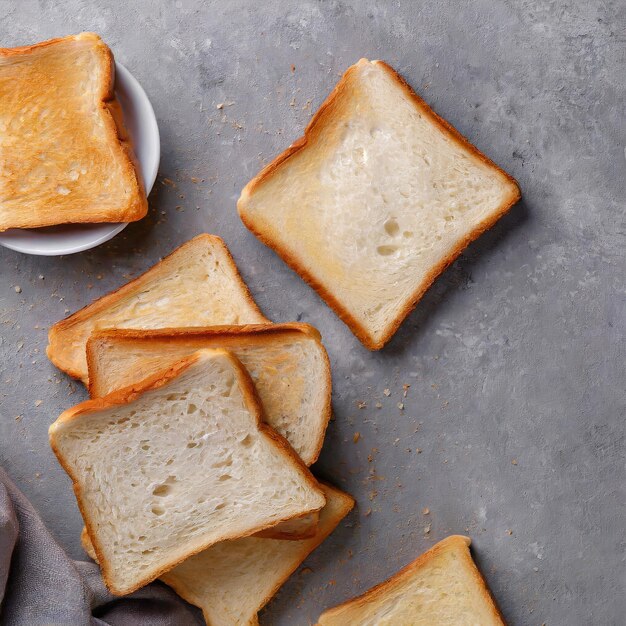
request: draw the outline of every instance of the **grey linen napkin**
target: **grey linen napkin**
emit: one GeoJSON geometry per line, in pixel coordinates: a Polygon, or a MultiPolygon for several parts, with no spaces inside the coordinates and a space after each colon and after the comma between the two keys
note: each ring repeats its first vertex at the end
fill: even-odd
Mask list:
{"type": "Polygon", "coordinates": [[[5,471],[0,467],[0,624],[7,626],[81,626],[89,625],[109,626],[191,626],[204,624],[199,611],[184,602],[171,589],[157,581],[130,595],[121,598],[111,595],[104,586],[97,564],[71,560],[51,535],[29,502],[8,477],[5,471]]]}

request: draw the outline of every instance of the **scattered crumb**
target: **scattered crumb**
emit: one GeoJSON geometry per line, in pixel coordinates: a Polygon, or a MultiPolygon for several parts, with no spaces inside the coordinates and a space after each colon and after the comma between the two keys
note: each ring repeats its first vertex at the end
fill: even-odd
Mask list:
{"type": "Polygon", "coordinates": [[[195,177],[191,177],[191,182],[195,184],[198,184],[200,181],[200,179],[195,177]]]}
{"type": "Polygon", "coordinates": [[[507,529],[506,532],[507,535],[511,536],[513,533],[514,532],[510,529],[507,529]]]}
{"type": "Polygon", "coordinates": [[[42,406],[40,405],[44,402],[42,400],[38,400],[35,402],[35,406],[37,407],[42,406]]]}
{"type": "Polygon", "coordinates": [[[401,402],[400,401],[397,405],[398,409],[403,410],[404,410],[404,404],[401,402]]]}
{"type": "Polygon", "coordinates": [[[392,445],[397,445],[398,442],[399,444],[400,438],[396,438],[394,441],[394,444],[392,445]]]}
{"type": "Polygon", "coordinates": [[[370,492],[369,496],[369,500],[371,501],[377,497],[378,493],[376,490],[374,490],[370,492]]]}
{"type": "Polygon", "coordinates": [[[295,97],[289,102],[291,103],[289,103],[291,107],[295,107],[296,103],[295,97]]]}
{"type": "Polygon", "coordinates": [[[429,534],[431,530],[431,524],[427,524],[424,528],[424,530],[423,531],[425,535],[429,534]]]}
{"type": "Polygon", "coordinates": [[[518,465],[518,461],[515,459],[514,459],[511,461],[512,465],[516,465],[514,466],[518,465]]]}
{"type": "Polygon", "coordinates": [[[313,573],[313,570],[309,567],[305,567],[299,572],[302,574],[309,574],[313,573]]]}
{"type": "Polygon", "coordinates": [[[375,406],[377,409],[381,409],[382,408],[382,404],[380,402],[376,402],[375,405],[375,406]]]}
{"type": "Polygon", "coordinates": [[[408,390],[410,388],[410,384],[403,384],[403,397],[407,398],[408,390]]]}
{"type": "Polygon", "coordinates": [[[41,473],[40,472],[36,472],[35,475],[36,478],[40,478],[41,477],[41,473]]]}
{"type": "Polygon", "coordinates": [[[357,406],[359,409],[363,409],[366,408],[366,402],[364,401],[357,401],[357,406]]]}
{"type": "Polygon", "coordinates": [[[391,393],[390,389],[386,388],[385,390],[384,388],[383,394],[387,397],[388,397],[392,394],[391,393]]]}
{"type": "Polygon", "coordinates": [[[418,454],[420,454],[422,451],[422,449],[416,448],[415,452],[418,454]]]}
{"type": "Polygon", "coordinates": [[[369,508],[365,511],[364,515],[365,517],[369,517],[371,514],[373,509],[369,508]]]}
{"type": "Polygon", "coordinates": [[[355,432],[353,436],[353,443],[357,443],[358,442],[360,438],[360,434],[359,432],[355,432]]]}
{"type": "Polygon", "coordinates": [[[15,421],[19,421],[21,420],[23,416],[22,415],[18,415],[14,417],[15,421]]]}
{"type": "Polygon", "coordinates": [[[176,188],[176,186],[175,182],[168,178],[163,178],[162,183],[162,184],[170,186],[174,188],[176,188]]]}
{"type": "Polygon", "coordinates": [[[224,103],[219,103],[218,105],[217,103],[216,109],[221,110],[224,108],[224,103]]]}
{"type": "Polygon", "coordinates": [[[292,73],[296,71],[296,67],[293,63],[290,67],[292,73]]]}
{"type": "Polygon", "coordinates": [[[45,276],[44,278],[44,275],[40,274],[38,278],[41,280],[44,280],[45,276]]]}
{"type": "Polygon", "coordinates": [[[14,288],[15,292],[17,293],[21,293],[22,291],[21,287],[17,285],[14,288]]]}
{"type": "Polygon", "coordinates": [[[429,515],[430,513],[430,509],[427,507],[426,507],[422,510],[422,514],[425,515],[429,515]]]}

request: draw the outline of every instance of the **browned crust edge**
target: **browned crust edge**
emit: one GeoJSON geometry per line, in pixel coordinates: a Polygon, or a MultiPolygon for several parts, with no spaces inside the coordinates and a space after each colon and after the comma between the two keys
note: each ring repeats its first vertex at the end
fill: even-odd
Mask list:
{"type": "Polygon", "coordinates": [[[246,201],[283,163],[306,147],[312,138],[320,134],[327,118],[332,116],[339,97],[346,87],[347,81],[351,74],[357,71],[358,64],[351,66],[344,74],[308,124],[302,136],[264,168],[244,188],[237,203],[238,213],[245,226],[266,245],[271,248],[318,293],[363,344],[370,350],[379,350],[388,342],[434,281],[461,253],[468,245],[496,223],[521,197],[521,192],[517,181],[494,163],[448,122],[436,114],[428,105],[393,68],[383,61],[371,61],[386,71],[400,86],[420,111],[458,144],[470,151],[475,157],[498,172],[502,177],[512,185],[511,194],[493,213],[480,223],[438,264],[434,267],[413,293],[407,303],[388,324],[381,339],[374,339],[364,325],[352,315],[349,309],[329,291],[323,283],[316,279],[297,258],[281,247],[281,244],[256,227],[246,214],[246,201]]]}
{"type": "Polygon", "coordinates": [[[55,342],[63,340],[63,333],[76,324],[83,322],[131,293],[153,274],[159,271],[163,263],[186,248],[204,243],[208,246],[216,246],[220,248],[235,275],[239,280],[243,294],[249,305],[253,309],[262,317],[266,319],[253,299],[249,289],[240,274],[236,264],[228,248],[222,238],[218,236],[204,233],[197,236],[179,246],[166,256],[139,276],[87,305],[68,317],[56,323],[49,329],[48,336],[49,343],[46,349],[46,354],[53,364],[70,376],[82,380],[83,384],[88,385],[88,377],[63,360],[58,358],[55,352],[55,342]]]}
{"type": "Polygon", "coordinates": [[[309,524],[304,531],[287,531],[281,530],[281,525],[264,530],[254,534],[255,537],[264,538],[276,539],[288,541],[297,541],[311,538],[316,535],[319,521],[319,512],[303,515],[294,518],[290,518],[289,522],[302,518],[310,518],[309,524]]]}
{"type": "MultiPolygon", "coordinates": [[[[162,387],[184,372],[203,357],[200,352],[180,360],[166,370],[158,373],[137,384],[114,392],[105,397],[88,400],[64,412],[49,428],[49,439],[51,448],[61,465],[72,481],[77,503],[100,566],[105,584],[114,595],[126,595],[136,590],[160,576],[191,556],[208,548],[217,541],[212,541],[193,547],[185,556],[170,559],[153,573],[143,576],[133,585],[126,587],[117,587],[110,564],[104,556],[97,533],[83,500],[81,485],[77,476],[66,461],[56,444],[56,436],[60,427],[77,419],[86,417],[90,414],[132,402],[145,393],[162,387]]],[[[255,417],[260,434],[273,441],[276,446],[291,462],[292,466],[311,487],[323,496],[323,492],[320,488],[316,480],[285,439],[262,422],[262,410],[253,383],[244,367],[232,354],[224,350],[215,350],[211,352],[223,355],[231,362],[245,402],[250,413],[255,417]]],[[[285,517],[268,524],[256,526],[244,535],[225,535],[220,541],[248,536],[280,523],[291,518],[285,517]]],[[[324,505],[306,512],[319,511],[324,505]]]]}
{"type": "Polygon", "coordinates": [[[11,48],[0,48],[0,56],[7,57],[19,56],[31,53],[36,50],[78,40],[93,40],[101,53],[105,64],[104,79],[99,96],[100,104],[99,108],[103,121],[113,139],[121,149],[126,161],[126,174],[136,181],[136,192],[130,200],[130,204],[124,209],[117,209],[116,214],[112,216],[110,211],[100,211],[87,214],[81,213],[79,218],[60,222],[53,218],[45,220],[25,220],[0,227],[0,232],[12,228],[36,228],[68,223],[98,223],[136,221],[144,217],[149,209],[144,185],[135,153],[124,123],[121,108],[115,94],[115,67],[113,53],[97,34],[92,32],[83,32],[76,35],[61,37],[30,45],[11,48]]]}
{"type": "Polygon", "coordinates": [[[472,574],[474,579],[480,590],[481,596],[493,613],[495,618],[500,620],[505,625],[504,619],[482,575],[471,556],[470,550],[471,538],[460,535],[452,535],[441,541],[385,581],[371,588],[362,594],[323,612],[318,619],[316,626],[322,626],[321,619],[340,617],[342,612],[355,606],[361,606],[385,596],[390,588],[408,579],[426,563],[441,552],[451,549],[457,548],[461,554],[472,574]]]}
{"type": "MultiPolygon", "coordinates": [[[[348,494],[336,488],[325,482],[320,481],[319,484],[325,493],[325,497],[328,498],[328,493],[331,493],[342,501],[342,506],[333,522],[326,528],[322,530],[319,526],[314,540],[302,553],[301,557],[290,569],[287,574],[283,576],[276,582],[271,590],[259,604],[255,611],[258,612],[271,600],[278,590],[312,552],[333,532],[344,517],[351,511],[355,504],[355,500],[348,494]]],[[[211,624],[210,616],[206,610],[202,607],[203,602],[201,598],[190,592],[173,577],[165,575],[161,580],[174,589],[178,595],[187,601],[202,609],[205,620],[207,624],[211,624]]]]}
{"type": "Polygon", "coordinates": [[[308,336],[316,342],[323,359],[324,376],[328,391],[326,395],[321,418],[321,429],[317,444],[312,453],[311,465],[317,460],[322,448],[326,431],[332,414],[332,380],[330,360],[318,330],[310,324],[295,322],[276,324],[254,324],[235,326],[226,326],[171,328],[148,330],[120,329],[106,329],[92,333],[87,342],[86,351],[88,370],[88,391],[92,398],[98,396],[98,379],[96,373],[96,355],[98,341],[132,341],[175,340],[179,338],[227,337],[234,338],[248,336],[262,338],[269,335],[299,333],[308,336]]]}

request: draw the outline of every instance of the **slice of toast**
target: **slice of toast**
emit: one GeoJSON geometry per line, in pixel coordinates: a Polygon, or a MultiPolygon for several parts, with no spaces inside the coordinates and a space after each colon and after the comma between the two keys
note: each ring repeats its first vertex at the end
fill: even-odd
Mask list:
{"type": "Polygon", "coordinates": [[[399,75],[383,62],[363,59],[349,69],[309,123],[303,136],[245,186],[237,203],[241,220],[261,241],[272,248],[312,286],[369,349],[381,349],[435,279],[473,239],[490,227],[521,197],[516,182],[482,154],[422,101],[399,75]]]}
{"type": "Polygon", "coordinates": [[[0,169],[0,231],[12,228],[31,228],[69,223],[134,221],[141,218],[147,213],[147,199],[114,90],[114,65],[112,53],[95,33],[82,33],[29,46],[0,50],[0,153],[2,157],[0,169]]]}
{"type": "Polygon", "coordinates": [[[437,544],[387,581],[371,589],[364,594],[332,609],[326,611],[319,617],[318,626],[353,626],[357,624],[368,624],[402,626],[431,626],[435,624],[450,626],[504,626],[504,621],[479,571],[473,561],[469,550],[470,538],[462,536],[450,536],[437,544]]]}
{"type": "Polygon", "coordinates": [[[50,442],[54,452],[73,482],[75,494],[108,587],[115,594],[127,594],[156,578],[180,562],[218,542],[249,535],[295,517],[319,510],[326,504],[322,490],[285,440],[261,422],[261,411],[251,379],[239,361],[224,350],[204,350],[186,358],[146,380],[99,399],[89,400],[63,413],[50,428],[50,442]]]}
{"type": "MultiPolygon", "coordinates": [[[[320,522],[315,536],[307,540],[296,542],[289,542],[251,537],[220,543],[188,559],[162,576],[161,580],[172,587],[184,599],[202,609],[207,624],[211,626],[254,626],[258,624],[257,613],[265,606],[287,579],[300,565],[312,551],[322,543],[354,506],[354,500],[347,494],[329,485],[320,483],[326,498],[326,504],[320,513],[320,522]]],[[[84,529],[80,541],[91,558],[97,560],[87,534],[84,529]]]]}
{"type": "Polygon", "coordinates": [[[319,455],[331,412],[331,380],[329,360],[317,330],[307,324],[289,323],[225,327],[147,330],[111,330],[95,332],[87,342],[87,357],[89,377],[89,390],[92,397],[102,396],[143,379],[177,360],[203,348],[221,348],[229,350],[243,363],[253,380],[263,407],[267,423],[280,434],[285,437],[307,465],[314,463],[319,455]]]}
{"type": "Polygon", "coordinates": [[[128,328],[143,329],[186,326],[203,326],[223,324],[267,323],[267,319],[262,315],[239,274],[236,266],[223,240],[215,235],[202,234],[188,241],[139,277],[52,326],[49,330],[47,356],[58,368],[88,384],[88,375],[85,351],[87,339],[94,330],[109,328],[128,328]]]}

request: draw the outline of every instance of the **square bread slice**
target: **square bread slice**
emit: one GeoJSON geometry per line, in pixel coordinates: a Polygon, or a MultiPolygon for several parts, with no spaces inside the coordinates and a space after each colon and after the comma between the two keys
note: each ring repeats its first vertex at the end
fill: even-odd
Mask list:
{"type": "Polygon", "coordinates": [[[224,350],[205,350],[181,360],[164,372],[100,399],[89,400],[63,413],[50,427],[50,444],[60,463],[73,481],[75,494],[108,587],[115,594],[128,594],[159,576],[187,558],[220,541],[247,536],[295,517],[322,509],[326,500],[316,481],[285,440],[261,422],[261,410],[251,380],[239,360],[224,350]]]}
{"type": "Polygon", "coordinates": [[[124,125],[121,109],[114,93],[115,69],[112,52],[95,33],[82,33],[23,47],[0,50],[0,205],[0,231],[12,228],[31,228],[69,223],[134,221],[144,217],[148,207],[144,188],[135,161],[135,157],[124,125]]]}
{"type": "Polygon", "coordinates": [[[319,617],[318,626],[353,626],[359,624],[370,624],[396,626],[431,626],[435,624],[449,626],[504,626],[504,621],[479,571],[473,561],[469,550],[470,538],[462,536],[450,536],[437,544],[387,581],[371,589],[364,594],[332,609],[326,611],[319,617]]]}
{"type": "Polygon", "coordinates": [[[369,349],[381,349],[435,279],[473,239],[490,227],[520,198],[519,188],[514,180],[482,154],[444,120],[437,116],[385,62],[362,59],[348,70],[307,126],[304,136],[268,165],[243,189],[237,205],[241,220],[261,241],[272,248],[312,286],[369,349]]]}
{"type": "Polygon", "coordinates": [[[223,327],[143,330],[109,330],[95,332],[87,342],[87,355],[90,396],[99,397],[139,381],[180,359],[204,348],[223,348],[233,353],[243,364],[253,380],[263,408],[266,421],[273,429],[287,439],[307,466],[317,461],[331,413],[331,378],[329,361],[318,331],[308,324],[288,323],[223,327]]]}
{"type": "MultiPolygon", "coordinates": [[[[320,513],[320,522],[315,536],[303,541],[289,542],[249,537],[220,543],[188,559],[162,576],[161,580],[170,586],[183,598],[201,609],[209,626],[254,626],[258,625],[257,614],[270,600],[293,572],[297,569],[310,553],[324,541],[354,506],[354,498],[330,485],[319,483],[326,497],[326,504],[320,513]]],[[[87,533],[84,529],[80,541],[91,558],[97,559],[87,533]]]]}
{"type": "Polygon", "coordinates": [[[251,323],[269,323],[261,313],[240,276],[234,261],[222,239],[213,235],[201,234],[182,245],[142,275],[113,292],[99,299],[51,327],[48,336],[47,356],[58,368],[88,384],[88,374],[85,350],[88,337],[96,330],[110,328],[128,328],[143,329],[188,326],[205,326],[222,324],[235,325],[251,323]]]}

